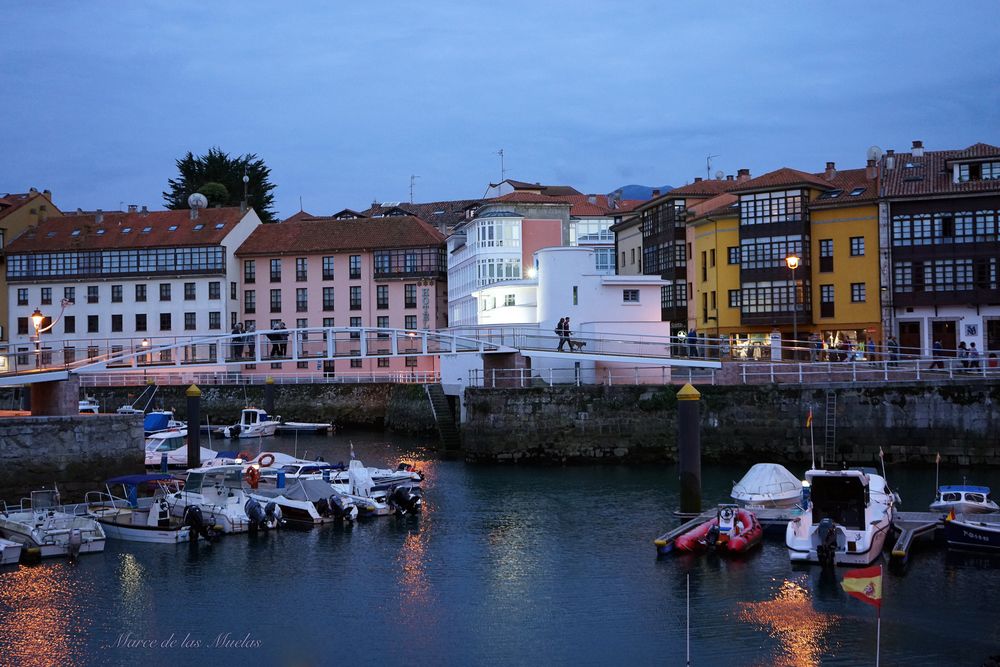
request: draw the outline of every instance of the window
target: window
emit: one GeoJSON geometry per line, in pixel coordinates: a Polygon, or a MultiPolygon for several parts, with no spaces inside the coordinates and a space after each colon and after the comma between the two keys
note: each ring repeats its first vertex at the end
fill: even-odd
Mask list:
{"type": "Polygon", "coordinates": [[[351,359],[350,362],[350,367],[353,368],[362,368],[363,359],[351,359]]]}
{"type": "MultiPolygon", "coordinates": [[[[230,281],[230,293],[229,298],[235,301],[237,298],[237,283],[234,281],[230,281]]],[[[211,297],[211,287],[210,289],[210,299],[211,297]]]]}
{"type": "Polygon", "coordinates": [[[350,289],[350,310],[359,310],[362,308],[361,293],[361,286],[352,286],[350,289]]]}
{"type": "Polygon", "coordinates": [[[138,332],[143,332],[147,331],[147,315],[144,313],[135,314],[135,330],[138,332]]]}
{"type": "Polygon", "coordinates": [[[87,304],[94,304],[99,303],[99,286],[87,286],[87,304]]]}
{"type": "Polygon", "coordinates": [[[147,299],[147,288],[145,284],[136,284],[135,287],[135,302],[145,302],[147,299]]]}
{"type": "Polygon", "coordinates": [[[851,301],[854,303],[862,303],[866,301],[866,283],[851,283],[851,301]]]}
{"type": "Polygon", "coordinates": [[[816,198],[820,200],[829,199],[835,199],[839,197],[843,193],[843,189],[835,189],[833,190],[825,191],[816,198]]]}
{"type": "Polygon", "coordinates": [[[702,250],[701,255],[701,281],[703,282],[707,281],[707,252],[702,250]]]}
{"type": "Polygon", "coordinates": [[[68,315],[63,317],[64,327],[64,333],[68,334],[76,332],[75,320],[75,316],[71,315],[68,315]]]}
{"type": "Polygon", "coordinates": [[[578,305],[578,286],[572,286],[572,305],[578,305]]]}
{"type": "Polygon", "coordinates": [[[99,315],[87,315],[87,333],[99,333],[99,315]]]}
{"type": "Polygon", "coordinates": [[[270,312],[275,313],[281,311],[281,289],[270,289],[270,312]]]}
{"type": "Polygon", "coordinates": [[[506,294],[504,297],[504,306],[515,306],[515,294],[506,294]]]}
{"type": "Polygon", "coordinates": [[[308,278],[307,258],[296,258],[295,262],[296,268],[296,282],[305,282],[308,278]]]}
{"type": "Polygon", "coordinates": [[[217,311],[209,312],[209,330],[221,330],[221,313],[217,311]]]}
{"type": "Polygon", "coordinates": [[[413,356],[407,356],[403,358],[405,359],[404,366],[412,368],[417,366],[417,357],[413,356]]]}
{"type": "Polygon", "coordinates": [[[389,368],[389,361],[390,361],[388,357],[381,357],[377,359],[377,366],[380,368],[389,368]]]}
{"type": "Polygon", "coordinates": [[[360,255],[349,255],[349,279],[360,279],[361,275],[361,259],[360,255]]]}
{"type": "Polygon", "coordinates": [[[255,260],[250,259],[248,260],[244,260],[244,282],[247,284],[251,284],[255,283],[255,260]]]}
{"type": "Polygon", "coordinates": [[[639,289],[624,289],[623,292],[623,302],[628,303],[639,303],[639,289]]]}
{"type": "Polygon", "coordinates": [[[834,299],[834,285],[828,284],[826,285],[820,285],[820,295],[821,309],[820,316],[826,318],[835,316],[834,299]]]}
{"type": "Polygon", "coordinates": [[[849,192],[849,196],[856,197],[860,195],[866,191],[867,187],[859,187],[853,189],[849,192]]]}
{"type": "Polygon", "coordinates": [[[17,306],[27,306],[29,299],[29,292],[28,288],[17,288],[17,306]]]}
{"type": "Polygon", "coordinates": [[[322,280],[334,280],[334,257],[330,256],[324,256],[322,259],[322,280]]]}
{"type": "Polygon", "coordinates": [[[196,330],[196,313],[192,312],[184,312],[184,330],[196,330]]]}
{"type": "Polygon", "coordinates": [[[280,282],[281,278],[281,259],[270,259],[270,282],[280,282]]]}
{"type": "MultiPolygon", "coordinates": [[[[324,328],[331,327],[335,327],[335,318],[330,317],[326,317],[322,319],[322,325],[324,328]]],[[[326,337],[326,333],[324,331],[324,341],[326,337]]]]}
{"type": "Polygon", "coordinates": [[[255,302],[255,290],[244,290],[244,309],[245,313],[256,313],[255,302]]]}
{"type": "Polygon", "coordinates": [[[75,302],[75,287],[64,287],[64,298],[71,302],[75,302]]]}
{"type": "Polygon", "coordinates": [[[308,292],[307,288],[296,288],[296,312],[308,312],[308,292]]]}
{"type": "MultiPolygon", "coordinates": [[[[362,317],[351,317],[349,321],[349,327],[354,328],[360,328],[362,325],[362,317]]],[[[352,332],[350,336],[353,338],[360,338],[359,332],[352,332]]]]}
{"type": "Polygon", "coordinates": [[[209,289],[208,290],[209,300],[219,300],[221,297],[221,283],[218,281],[213,281],[208,284],[209,289]]]}
{"type": "Polygon", "coordinates": [[[802,204],[803,196],[801,190],[791,190],[742,195],[740,197],[740,225],[751,225],[802,221],[802,204]]]}
{"type": "Polygon", "coordinates": [[[404,328],[412,330],[417,328],[417,315],[406,315],[404,318],[404,328]]]}
{"type": "Polygon", "coordinates": [[[732,246],[727,248],[728,260],[727,260],[729,265],[738,265],[740,262],[740,246],[732,246]]]}
{"type": "Polygon", "coordinates": [[[28,317],[18,317],[17,320],[17,330],[19,335],[27,335],[29,331],[28,326],[28,317]]]}
{"type": "Polygon", "coordinates": [[[787,270],[786,257],[794,253],[807,262],[807,256],[804,252],[808,249],[809,237],[800,235],[789,235],[787,236],[757,237],[746,238],[742,240],[738,259],[742,269],[756,269],[775,268],[787,270]]]}
{"type": "Polygon", "coordinates": [[[41,290],[41,305],[50,305],[52,302],[52,287],[42,287],[41,290]]]}
{"type": "Polygon", "coordinates": [[[959,165],[959,182],[975,181],[982,180],[993,180],[1000,179],[1000,162],[984,162],[982,163],[968,163],[959,165]]]}
{"type": "Polygon", "coordinates": [[[121,303],[123,300],[123,289],[122,285],[111,285],[111,303],[121,303]]]}
{"type": "Polygon", "coordinates": [[[736,289],[728,290],[728,304],[730,308],[740,308],[740,290],[736,289]]]}
{"type": "Polygon", "coordinates": [[[335,309],[334,304],[334,287],[324,287],[322,294],[323,303],[322,307],[324,311],[332,311],[335,309]]]}
{"type": "Polygon", "coordinates": [[[417,308],[416,284],[404,284],[404,308],[417,308]]]}
{"type": "Polygon", "coordinates": [[[709,265],[714,268],[716,264],[716,251],[714,248],[709,250],[709,265]]]}
{"type": "Polygon", "coordinates": [[[160,301],[171,301],[171,286],[169,283],[159,284],[159,293],[160,301]]]}
{"type": "Polygon", "coordinates": [[[196,284],[193,282],[184,282],[184,300],[196,300],[196,284]]]}
{"type": "Polygon", "coordinates": [[[389,306],[389,290],[388,285],[376,285],[377,309],[387,309],[389,306]]]}
{"type": "Polygon", "coordinates": [[[376,319],[376,326],[379,328],[389,328],[389,316],[378,316],[376,319]]]}
{"type": "Polygon", "coordinates": [[[850,256],[865,256],[865,237],[862,236],[858,237],[850,237],[850,256]]]}
{"type": "Polygon", "coordinates": [[[831,272],[834,270],[833,265],[833,256],[834,248],[832,239],[821,239],[819,242],[820,266],[820,272],[831,272]]]}
{"type": "Polygon", "coordinates": [[[112,314],[111,319],[111,328],[112,332],[123,332],[123,316],[120,314],[112,314]]]}
{"type": "Polygon", "coordinates": [[[159,327],[161,331],[171,331],[171,313],[161,313],[159,317],[160,321],[160,325],[159,327]]]}

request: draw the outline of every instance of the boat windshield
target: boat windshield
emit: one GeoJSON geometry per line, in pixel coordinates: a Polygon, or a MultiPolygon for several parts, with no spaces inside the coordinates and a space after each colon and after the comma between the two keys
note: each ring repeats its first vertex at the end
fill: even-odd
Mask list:
{"type": "Polygon", "coordinates": [[[941,494],[941,498],[943,502],[957,502],[962,500],[961,494],[954,492],[949,492],[941,494]]]}
{"type": "Polygon", "coordinates": [[[975,493],[966,493],[965,496],[966,500],[972,502],[981,504],[985,502],[985,497],[983,494],[975,493]]]}
{"type": "Polygon", "coordinates": [[[200,473],[190,472],[187,476],[184,486],[184,492],[200,493],[204,482],[205,473],[200,473]]]}
{"type": "Polygon", "coordinates": [[[817,523],[824,518],[831,518],[836,524],[853,529],[864,530],[865,510],[867,502],[867,489],[858,477],[835,477],[817,476],[812,478],[811,495],[813,506],[813,522],[817,523]]]}

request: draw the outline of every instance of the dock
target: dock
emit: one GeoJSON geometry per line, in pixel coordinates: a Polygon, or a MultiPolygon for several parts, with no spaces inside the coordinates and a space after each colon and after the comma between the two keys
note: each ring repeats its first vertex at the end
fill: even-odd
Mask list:
{"type": "MultiPolygon", "coordinates": [[[[890,565],[904,567],[908,564],[914,544],[929,537],[934,540],[939,530],[943,530],[945,514],[931,512],[910,512],[896,511],[893,518],[893,530],[897,532],[898,536],[890,552],[890,565]]],[[[675,539],[704,522],[715,518],[717,511],[715,507],[695,515],[678,515],[685,519],[681,525],[666,532],[654,540],[658,557],[668,555],[673,551],[675,539]]],[[[777,529],[783,529],[786,523],[802,513],[801,508],[783,509],[768,509],[753,509],[766,534],[777,529]]],[[[1000,524],[1000,514],[978,514],[976,519],[991,523],[1000,524]]]]}

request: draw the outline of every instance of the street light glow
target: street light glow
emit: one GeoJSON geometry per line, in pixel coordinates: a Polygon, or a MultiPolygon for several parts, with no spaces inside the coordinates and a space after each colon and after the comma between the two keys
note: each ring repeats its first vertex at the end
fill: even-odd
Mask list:
{"type": "Polygon", "coordinates": [[[788,268],[794,271],[798,268],[801,262],[801,258],[795,254],[791,254],[784,259],[788,268]]]}

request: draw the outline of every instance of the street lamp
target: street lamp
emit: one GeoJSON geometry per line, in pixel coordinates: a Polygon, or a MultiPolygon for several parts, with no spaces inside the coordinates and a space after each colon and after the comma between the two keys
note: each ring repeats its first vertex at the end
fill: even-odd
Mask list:
{"type": "Polygon", "coordinates": [[[40,336],[41,332],[41,327],[44,317],[39,308],[36,308],[32,315],[30,316],[31,318],[35,333],[35,348],[36,368],[41,368],[41,340],[40,336]]]}
{"type": "Polygon", "coordinates": [[[797,327],[797,286],[795,276],[796,269],[800,266],[801,258],[793,253],[789,255],[785,258],[785,262],[791,272],[793,297],[793,335],[792,339],[793,359],[794,357],[798,338],[797,327]]]}

